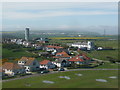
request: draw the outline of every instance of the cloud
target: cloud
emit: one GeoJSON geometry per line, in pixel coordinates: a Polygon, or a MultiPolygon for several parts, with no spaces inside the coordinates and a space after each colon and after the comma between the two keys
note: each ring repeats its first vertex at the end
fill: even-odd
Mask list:
{"type": "Polygon", "coordinates": [[[60,3],[56,2],[18,2],[20,3],[16,2],[6,2],[8,3],[3,3],[3,11],[4,9],[9,11],[10,9],[10,11],[23,10],[45,10],[56,9],[75,8],[81,8],[79,9],[83,8],[87,8],[86,9],[90,8],[91,10],[91,8],[94,9],[109,9],[109,10],[113,9],[117,9],[118,7],[118,3],[116,2],[106,2],[108,3],[102,2],[58,2],[60,3]]]}
{"type": "Polygon", "coordinates": [[[103,11],[77,11],[79,12],[71,11],[46,11],[48,12],[44,12],[40,13],[42,12],[37,13],[33,13],[19,12],[7,12],[3,14],[3,19],[31,19],[49,17],[64,16],[79,15],[104,15],[117,14],[117,12],[113,12],[109,11],[111,12],[107,11],[109,12],[103,11]]]}
{"type": "Polygon", "coordinates": [[[106,2],[108,3],[101,2],[97,3],[99,2],[91,2],[87,3],[83,2],[78,3],[74,2],[73,3],[69,2],[48,2],[50,3],[46,2],[45,3],[43,2],[31,2],[33,3],[29,2],[18,2],[20,3],[16,2],[9,2],[11,3],[7,2],[9,3],[3,3],[3,19],[23,19],[40,18],[47,17],[62,16],[79,15],[96,15],[117,14],[117,5],[119,4],[115,3],[111,2],[113,3],[106,2]],[[87,10],[81,11],[79,10],[82,10],[85,9],[87,10]],[[74,11],[76,9],[78,9],[78,11],[74,11]],[[90,11],[88,10],[87,9],[90,9],[90,11]],[[73,8],[74,10],[72,10],[73,8]]]}

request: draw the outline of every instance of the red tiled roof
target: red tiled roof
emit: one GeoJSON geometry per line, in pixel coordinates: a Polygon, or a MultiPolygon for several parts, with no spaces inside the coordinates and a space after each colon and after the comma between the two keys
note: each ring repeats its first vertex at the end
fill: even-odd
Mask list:
{"type": "Polygon", "coordinates": [[[83,54],[76,56],[68,60],[71,61],[81,61],[82,62],[86,60],[90,60],[91,59],[84,54],[83,54]],[[80,57],[81,55],[82,57],[83,58],[80,57]]]}
{"type": "Polygon", "coordinates": [[[45,65],[49,62],[51,61],[48,60],[44,60],[40,62],[40,64],[45,65]]]}
{"type": "Polygon", "coordinates": [[[21,69],[23,67],[21,67],[17,64],[9,62],[5,62],[2,67],[3,69],[7,69],[11,70],[16,69],[21,69]]]}
{"type": "Polygon", "coordinates": [[[76,56],[68,60],[71,61],[81,61],[81,62],[85,61],[78,56],[76,56]]]}
{"type": "Polygon", "coordinates": [[[57,49],[62,48],[64,47],[56,46],[49,45],[46,47],[51,48],[56,48],[57,49]]]}
{"type": "Polygon", "coordinates": [[[64,51],[60,52],[55,54],[58,55],[62,54],[63,55],[64,54],[68,54],[64,51]]]}
{"type": "Polygon", "coordinates": [[[60,58],[67,57],[71,57],[64,51],[63,51],[59,53],[56,53],[56,55],[61,55],[59,56],[53,56],[53,58],[60,58]]]}

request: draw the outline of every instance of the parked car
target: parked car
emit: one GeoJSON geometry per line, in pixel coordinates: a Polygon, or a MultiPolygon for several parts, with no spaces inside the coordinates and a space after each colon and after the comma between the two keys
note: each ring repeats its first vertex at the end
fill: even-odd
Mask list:
{"type": "Polygon", "coordinates": [[[60,68],[57,70],[61,71],[65,71],[65,69],[64,68],[60,68]]]}
{"type": "Polygon", "coordinates": [[[58,69],[53,69],[53,71],[58,71],[58,69]]]}
{"type": "Polygon", "coordinates": [[[48,73],[50,71],[47,70],[43,70],[45,71],[40,71],[37,73],[45,74],[43,73],[48,73]]]}

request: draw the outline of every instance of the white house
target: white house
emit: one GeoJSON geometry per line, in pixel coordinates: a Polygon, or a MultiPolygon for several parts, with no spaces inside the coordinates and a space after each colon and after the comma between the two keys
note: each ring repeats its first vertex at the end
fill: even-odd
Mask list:
{"type": "Polygon", "coordinates": [[[19,60],[18,59],[18,64],[24,67],[25,67],[25,68],[26,73],[33,72],[31,71],[36,71],[40,69],[39,67],[39,63],[35,58],[23,57],[19,60]]]}
{"type": "Polygon", "coordinates": [[[26,41],[23,41],[22,45],[26,46],[24,47],[28,47],[32,46],[30,42],[26,41]]]}
{"type": "Polygon", "coordinates": [[[24,68],[15,63],[7,62],[5,62],[2,67],[3,71],[4,69],[5,74],[12,76],[15,76],[13,75],[18,74],[25,73],[25,72],[24,68]]]}
{"type": "Polygon", "coordinates": [[[40,68],[45,69],[52,69],[56,67],[55,64],[54,65],[51,61],[47,60],[44,60],[40,62],[40,68]]]}
{"type": "Polygon", "coordinates": [[[18,39],[16,42],[16,44],[22,45],[23,44],[23,40],[22,39],[18,39]]]}
{"type": "Polygon", "coordinates": [[[61,59],[57,59],[51,63],[55,64],[57,67],[64,67],[69,66],[69,61],[67,60],[61,59]]]}
{"type": "Polygon", "coordinates": [[[87,50],[92,50],[94,47],[94,43],[91,41],[87,41],[89,42],[80,42],[72,44],[71,46],[81,48],[87,48],[87,50]]]}

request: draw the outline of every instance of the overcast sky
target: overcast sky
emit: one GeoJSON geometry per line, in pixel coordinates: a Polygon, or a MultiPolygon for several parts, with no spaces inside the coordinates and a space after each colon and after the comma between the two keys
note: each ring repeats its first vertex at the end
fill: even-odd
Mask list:
{"type": "Polygon", "coordinates": [[[89,2],[91,3],[86,2],[82,3],[83,2],[75,2],[71,3],[67,2],[68,3],[62,2],[56,2],[58,3],[50,2],[51,3],[45,2],[46,3],[40,2],[10,2],[12,3],[7,2],[5,3],[3,3],[2,11],[3,11],[2,15],[2,19],[3,25],[2,23],[3,29],[4,30],[24,30],[25,27],[30,27],[32,31],[33,30],[80,30],[93,31],[101,33],[103,33],[104,28],[108,34],[117,34],[118,28],[117,30],[118,22],[118,3],[116,2],[95,2],[89,2]]]}

